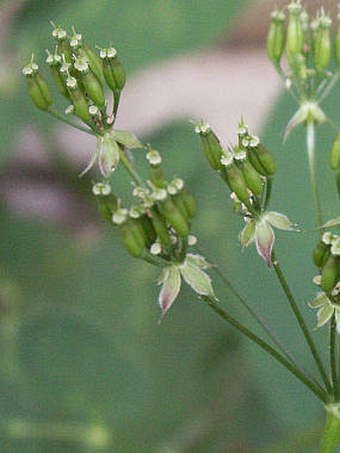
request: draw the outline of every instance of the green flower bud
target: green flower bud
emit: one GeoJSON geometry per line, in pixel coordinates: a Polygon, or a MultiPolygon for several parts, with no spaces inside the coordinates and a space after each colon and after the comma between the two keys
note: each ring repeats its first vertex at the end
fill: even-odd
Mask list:
{"type": "Polygon", "coordinates": [[[150,179],[153,185],[158,188],[166,188],[167,184],[161,165],[162,161],[161,155],[156,150],[150,149],[146,155],[146,158],[148,161],[150,165],[150,179]]]}
{"type": "Polygon", "coordinates": [[[147,214],[143,214],[140,218],[141,223],[145,233],[147,240],[146,244],[148,248],[155,242],[157,238],[157,234],[150,218],[147,214]]]}
{"type": "Polygon", "coordinates": [[[92,72],[88,63],[85,58],[80,57],[75,60],[74,67],[80,72],[81,76],[81,80],[87,95],[99,108],[103,108],[105,105],[105,98],[103,90],[101,83],[94,73],[92,72]]]}
{"type": "Polygon", "coordinates": [[[330,165],[333,170],[338,171],[340,170],[340,131],[337,135],[333,145],[332,148],[330,156],[330,165]]]}
{"type": "Polygon", "coordinates": [[[340,14],[339,12],[338,18],[337,29],[335,41],[335,59],[338,66],[340,65],[340,14]]]}
{"type": "Polygon", "coordinates": [[[114,213],[118,208],[118,199],[112,194],[110,185],[107,183],[98,183],[93,186],[92,191],[96,198],[98,205],[100,211],[104,219],[110,223],[112,223],[112,217],[114,213]]]}
{"type": "Polygon", "coordinates": [[[263,180],[261,176],[247,159],[247,154],[245,154],[245,158],[237,161],[237,155],[235,155],[235,159],[237,163],[237,165],[241,170],[247,185],[248,189],[257,196],[261,195],[263,187],[263,180]]]}
{"type": "Polygon", "coordinates": [[[302,53],[303,49],[303,44],[304,37],[303,24],[301,18],[302,11],[302,7],[299,1],[292,1],[288,7],[289,14],[287,34],[286,47],[287,56],[289,64],[295,66],[296,64],[296,59],[297,55],[302,53]]]}
{"type": "Polygon", "coordinates": [[[179,236],[184,237],[184,238],[188,236],[190,232],[190,227],[188,221],[182,213],[174,203],[171,198],[168,198],[162,202],[160,206],[161,212],[162,214],[179,236]]]}
{"type": "Polygon", "coordinates": [[[222,162],[225,167],[224,172],[224,176],[227,183],[231,191],[235,193],[236,197],[243,203],[247,206],[249,203],[249,194],[246,182],[242,172],[236,165],[234,161],[232,153],[225,153],[225,155],[222,159],[222,162]]]}
{"type": "Polygon", "coordinates": [[[66,83],[65,77],[61,74],[60,69],[62,65],[62,58],[57,52],[57,50],[54,54],[50,53],[47,49],[47,53],[48,55],[46,61],[50,68],[51,72],[53,78],[57,88],[60,93],[69,100],[70,100],[70,98],[66,83]]]}
{"type": "Polygon", "coordinates": [[[161,214],[156,206],[154,206],[151,210],[151,218],[152,224],[158,237],[160,241],[163,245],[171,245],[171,237],[165,220],[161,214]]]}
{"type": "Polygon", "coordinates": [[[188,218],[191,219],[195,217],[196,213],[196,203],[194,198],[189,191],[185,188],[178,194],[180,195],[185,206],[188,218]]]}
{"type": "Polygon", "coordinates": [[[89,112],[89,106],[85,96],[81,89],[80,89],[76,78],[70,76],[66,78],[66,83],[68,90],[76,115],[86,123],[91,125],[91,116],[89,112]]]}
{"type": "Polygon", "coordinates": [[[178,193],[170,197],[175,206],[176,206],[186,220],[188,223],[190,219],[185,205],[183,199],[181,195],[181,192],[178,193]]]}
{"type": "Polygon", "coordinates": [[[73,50],[70,45],[69,39],[65,30],[60,27],[57,27],[52,21],[51,24],[53,27],[52,35],[55,39],[57,42],[57,48],[59,55],[63,55],[67,63],[72,64],[73,62],[73,50]]]}
{"type": "Polygon", "coordinates": [[[283,53],[285,41],[285,25],[284,27],[285,16],[283,12],[276,10],[271,14],[271,22],[269,30],[267,37],[267,51],[269,59],[275,64],[279,64],[283,53]]]}
{"type": "Polygon", "coordinates": [[[195,132],[200,136],[203,148],[204,153],[211,167],[216,171],[223,170],[223,166],[221,160],[223,153],[223,149],[221,145],[219,140],[208,124],[202,122],[196,125],[195,132]]]}
{"type": "Polygon", "coordinates": [[[107,84],[111,90],[122,90],[125,84],[126,78],[125,72],[123,67],[120,61],[117,56],[117,51],[113,47],[106,49],[102,49],[100,52],[100,57],[102,60],[103,69],[103,73],[105,80],[107,84]]]}
{"type": "Polygon", "coordinates": [[[326,15],[322,12],[321,16],[320,16],[318,21],[319,25],[317,30],[313,34],[313,39],[314,47],[313,52],[315,68],[319,69],[326,69],[330,61],[331,53],[331,42],[330,29],[332,21],[331,21],[330,17],[326,15]]]}
{"type": "Polygon", "coordinates": [[[330,253],[330,247],[322,241],[320,241],[313,251],[313,261],[316,266],[320,268],[322,268],[327,260],[330,253]]]}
{"type": "Polygon", "coordinates": [[[339,257],[335,257],[330,255],[322,269],[321,276],[321,287],[324,292],[328,293],[332,291],[337,283],[339,277],[340,269],[340,262],[339,257]]]}
{"type": "Polygon", "coordinates": [[[259,171],[258,168],[260,167],[257,167],[252,163],[256,160],[251,158],[252,154],[251,152],[249,153],[250,161],[254,167],[258,172],[264,176],[271,176],[275,174],[277,168],[276,163],[273,157],[263,144],[259,144],[257,147],[253,148],[253,152],[257,159],[262,169],[263,167],[264,174],[259,171]]]}
{"type": "Polygon", "coordinates": [[[43,78],[38,71],[39,69],[38,65],[34,61],[34,57],[32,54],[32,58],[30,63],[24,67],[22,71],[27,79],[29,92],[32,100],[38,109],[45,111],[52,103],[52,96],[49,88],[46,82],[43,78]]]}
{"type": "Polygon", "coordinates": [[[132,256],[136,257],[140,257],[145,249],[146,245],[146,241],[144,231],[141,224],[140,219],[134,219],[128,218],[120,227],[120,236],[123,243],[125,247],[132,256]]]}

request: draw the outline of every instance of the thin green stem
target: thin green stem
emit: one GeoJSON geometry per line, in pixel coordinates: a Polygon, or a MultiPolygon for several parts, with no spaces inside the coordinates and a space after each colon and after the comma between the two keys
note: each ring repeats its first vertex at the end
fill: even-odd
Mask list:
{"type": "Polygon", "coordinates": [[[325,403],[327,398],[327,394],[304,375],[304,373],[291,363],[281,354],[270,346],[270,345],[239,322],[228,313],[212,298],[208,296],[202,296],[202,298],[208,305],[211,308],[223,319],[247,337],[265,351],[273,358],[280,363],[300,381],[306,385],[315,395],[320,400],[325,403]]]}
{"type": "Polygon", "coordinates": [[[319,194],[316,177],[315,158],[315,125],[314,121],[309,121],[307,124],[307,150],[309,163],[310,177],[313,195],[314,206],[315,210],[316,218],[316,225],[319,229],[323,224],[322,219],[322,215],[320,199],[319,194]]]}
{"type": "Polygon", "coordinates": [[[268,208],[271,196],[272,188],[272,178],[270,177],[269,176],[266,180],[266,192],[264,204],[263,210],[266,211],[268,208]]]}
{"type": "Polygon", "coordinates": [[[96,136],[97,134],[95,133],[90,129],[74,123],[66,118],[54,109],[50,107],[49,107],[47,111],[50,114],[56,118],[72,127],[77,129],[81,131],[91,135],[96,136]]]}
{"type": "Polygon", "coordinates": [[[115,122],[116,118],[116,117],[119,105],[121,93],[121,90],[113,90],[113,117],[115,122]]]}
{"type": "Polygon", "coordinates": [[[125,154],[124,150],[119,147],[119,152],[120,160],[126,170],[130,175],[135,183],[141,186],[145,185],[144,184],[142,180],[137,172],[129,161],[125,154]]]}
{"type": "Polygon", "coordinates": [[[315,344],[306,324],[288,284],[284,274],[281,268],[277,259],[274,250],[272,256],[272,262],[274,270],[284,292],[301,329],[307,343],[314,359],[323,381],[328,391],[328,392],[332,392],[332,387],[328,377],[321,359],[317,350],[315,344]]]}
{"type": "Polygon", "coordinates": [[[330,331],[330,361],[332,377],[332,381],[334,392],[335,397],[337,396],[338,382],[337,372],[336,353],[336,322],[334,313],[331,320],[330,331]]]}
{"type": "Polygon", "coordinates": [[[326,423],[320,445],[319,452],[322,453],[336,453],[340,440],[340,425],[339,408],[335,405],[326,406],[327,416],[326,423]]]}

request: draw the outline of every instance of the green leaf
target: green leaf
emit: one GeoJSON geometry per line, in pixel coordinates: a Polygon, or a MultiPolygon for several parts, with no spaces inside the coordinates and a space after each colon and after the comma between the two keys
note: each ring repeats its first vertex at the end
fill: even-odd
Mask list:
{"type": "Polygon", "coordinates": [[[115,141],[125,146],[125,147],[130,149],[139,148],[143,147],[142,143],[138,140],[138,138],[131,133],[130,132],[121,130],[113,129],[111,133],[111,135],[115,141]]]}
{"type": "Polygon", "coordinates": [[[177,266],[173,265],[166,268],[164,270],[159,283],[163,285],[160,292],[158,300],[160,306],[162,311],[162,319],[166,314],[168,310],[169,310],[176,299],[180,291],[181,285],[181,279],[179,270],[177,266]]]}
{"type": "Polygon", "coordinates": [[[317,327],[319,328],[323,326],[330,320],[333,315],[334,311],[334,308],[332,304],[328,301],[322,307],[318,312],[317,315],[317,327]]]}

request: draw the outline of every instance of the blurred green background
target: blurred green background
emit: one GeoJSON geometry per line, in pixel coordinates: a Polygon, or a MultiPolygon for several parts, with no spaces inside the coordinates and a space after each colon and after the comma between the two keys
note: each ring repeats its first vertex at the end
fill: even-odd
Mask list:
{"type": "MultiPolygon", "coordinates": [[[[227,43],[235,24],[249,5],[244,1],[118,0],[89,0],[57,1],[28,0],[19,2],[2,2],[0,12],[3,39],[0,49],[4,63],[0,75],[0,186],[12,196],[3,197],[0,209],[0,452],[179,452],[314,451],[324,412],[317,401],[283,369],[224,324],[185,287],[163,324],[158,325],[159,309],[156,304],[158,289],[154,283],[158,275],[153,268],[128,256],[110,230],[100,223],[90,196],[90,184],[78,180],[77,171],[68,165],[62,167],[59,157],[63,151],[53,138],[59,124],[32,107],[20,69],[34,51],[39,62],[44,58],[44,49],[51,46],[49,19],[81,31],[90,43],[105,46],[111,42],[119,49],[129,76],[137,77],[140,69],[153,71],[153,64],[201,50],[209,53],[216,43],[227,43]],[[30,185],[30,178],[38,179],[45,191],[49,180],[62,189],[65,200],[73,199],[71,219],[48,219],[31,212],[23,198],[20,211],[12,208],[11,200],[16,200],[16,181],[30,185]],[[31,128],[39,134],[49,159],[48,168],[12,158],[24,146],[22,133],[31,128]]],[[[273,274],[257,257],[253,247],[241,254],[236,235],[242,226],[232,215],[226,189],[205,163],[197,138],[188,122],[173,121],[140,138],[162,152],[169,172],[183,177],[196,196],[199,209],[193,228],[208,259],[217,264],[278,333],[303,366],[314,371],[308,352],[273,274]]],[[[294,131],[286,144],[282,145],[282,132],[296,105],[284,95],[273,107],[261,133],[278,160],[279,169],[274,188],[272,208],[284,212],[307,229],[313,225],[313,211],[310,199],[303,130],[294,131]]],[[[306,305],[315,292],[311,280],[315,272],[309,258],[315,239],[309,234],[277,234],[277,250],[292,286],[312,328],[316,317],[306,305]]],[[[325,218],[331,217],[337,202],[334,185],[326,160],[334,133],[325,125],[318,135],[318,169],[322,184],[325,218]]],[[[214,275],[216,291],[224,305],[248,323],[247,316],[214,275]]],[[[324,107],[336,124],[340,123],[339,92],[324,107]]],[[[318,342],[326,358],[327,352],[325,331],[317,331],[318,342]]],[[[240,58],[246,58],[246,49],[240,49],[240,58]]]]}

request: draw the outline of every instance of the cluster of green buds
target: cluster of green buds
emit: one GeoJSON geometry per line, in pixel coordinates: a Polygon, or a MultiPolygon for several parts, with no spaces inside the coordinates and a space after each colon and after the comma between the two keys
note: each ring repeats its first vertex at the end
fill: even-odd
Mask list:
{"type": "MultiPolygon", "coordinates": [[[[314,250],[313,255],[314,264],[319,268],[319,274],[313,280],[316,285],[318,285],[321,290],[310,305],[313,308],[318,309],[317,316],[317,326],[321,327],[331,320],[334,314],[337,331],[340,335],[340,236],[327,231],[322,236],[320,241],[314,250]]],[[[339,225],[339,219],[337,219],[337,225],[339,225]]]]}
{"type": "Polygon", "coordinates": [[[331,30],[332,20],[322,7],[313,18],[309,18],[308,14],[299,0],[293,0],[287,7],[288,18],[283,10],[277,10],[273,11],[267,38],[267,54],[280,75],[285,81],[288,88],[301,104],[301,108],[292,119],[287,128],[287,135],[292,128],[300,124],[312,121],[316,124],[326,121],[326,117],[318,105],[330,91],[337,79],[340,63],[340,17],[339,15],[336,36],[332,36],[331,30]],[[333,56],[336,64],[336,72],[331,72],[333,56]]]}
{"type": "Polygon", "coordinates": [[[159,152],[148,147],[146,156],[149,166],[149,178],[146,182],[141,181],[133,186],[132,195],[133,203],[125,206],[121,199],[114,195],[108,181],[93,185],[93,193],[97,199],[100,211],[105,219],[118,230],[122,242],[129,253],[134,256],[163,269],[160,281],[163,285],[159,298],[163,317],[171,306],[176,298],[180,289],[181,275],[198,295],[214,295],[210,279],[203,269],[210,267],[203,257],[188,252],[189,248],[196,245],[197,240],[195,236],[191,234],[191,223],[196,213],[196,205],[193,197],[185,185],[183,179],[175,178],[169,182],[165,177],[162,165],[162,159],[159,152]]]}
{"type": "Polygon", "coordinates": [[[189,248],[195,246],[197,239],[191,233],[191,223],[196,213],[195,201],[181,178],[175,178],[169,182],[165,177],[160,153],[149,146],[145,146],[130,132],[113,128],[122,91],[125,85],[125,72],[114,48],[99,49],[99,56],[86,44],[81,35],[73,29],[71,36],[63,29],[53,24],[52,36],[57,40],[54,52],[47,51],[47,60],[55,85],[70,105],[66,108],[65,115],[72,113],[85,124],[72,123],[52,107],[52,96],[47,83],[40,73],[38,65],[33,60],[22,70],[28,81],[29,90],[34,104],[40,109],[46,111],[73,126],[97,137],[97,147],[88,165],[80,176],[91,170],[96,160],[102,177],[101,182],[93,184],[92,191],[97,200],[100,212],[106,221],[117,230],[123,244],[130,254],[163,269],[159,282],[162,286],[159,297],[163,317],[171,306],[179,293],[182,279],[200,296],[215,298],[210,278],[205,271],[210,266],[202,256],[190,253],[189,248]],[[134,183],[132,194],[124,201],[113,193],[110,179],[120,161],[134,183]],[[146,152],[146,157],[149,168],[149,177],[145,182],[137,171],[130,151],[136,148],[143,148],[146,152]],[[105,95],[107,87],[112,93],[112,108],[105,95]]]}
{"type": "MultiPolygon", "coordinates": [[[[64,97],[68,104],[65,110],[65,115],[73,114],[85,124],[85,129],[98,137],[98,152],[94,157],[99,156],[99,166],[102,174],[106,179],[114,170],[118,162],[119,148],[141,146],[134,138],[118,130],[115,137],[113,127],[117,112],[121,93],[125,84],[125,72],[114,48],[100,49],[99,55],[83,40],[82,36],[73,29],[70,35],[64,29],[56,26],[52,22],[53,28],[52,35],[56,42],[54,52],[47,51],[46,62],[50,69],[51,75],[58,92],[64,97]],[[113,104],[111,107],[106,98],[106,92],[110,89],[113,95],[113,104]]],[[[54,109],[51,91],[37,64],[32,56],[31,62],[23,68],[23,73],[27,79],[29,92],[34,103],[39,109],[45,111],[65,121],[66,117],[54,109]]]]}
{"type": "Polygon", "coordinates": [[[242,119],[237,130],[238,141],[235,146],[224,149],[218,137],[206,123],[201,122],[196,125],[195,130],[200,137],[205,155],[211,167],[220,175],[231,191],[231,197],[234,211],[244,217],[246,225],[240,235],[241,246],[246,247],[255,240],[259,255],[270,265],[272,256],[272,249],[275,239],[272,226],[285,230],[291,230],[295,228],[286,216],[280,213],[272,211],[267,211],[269,204],[272,187],[272,180],[276,170],[276,163],[272,155],[257,136],[250,134],[247,126],[242,119]]]}

